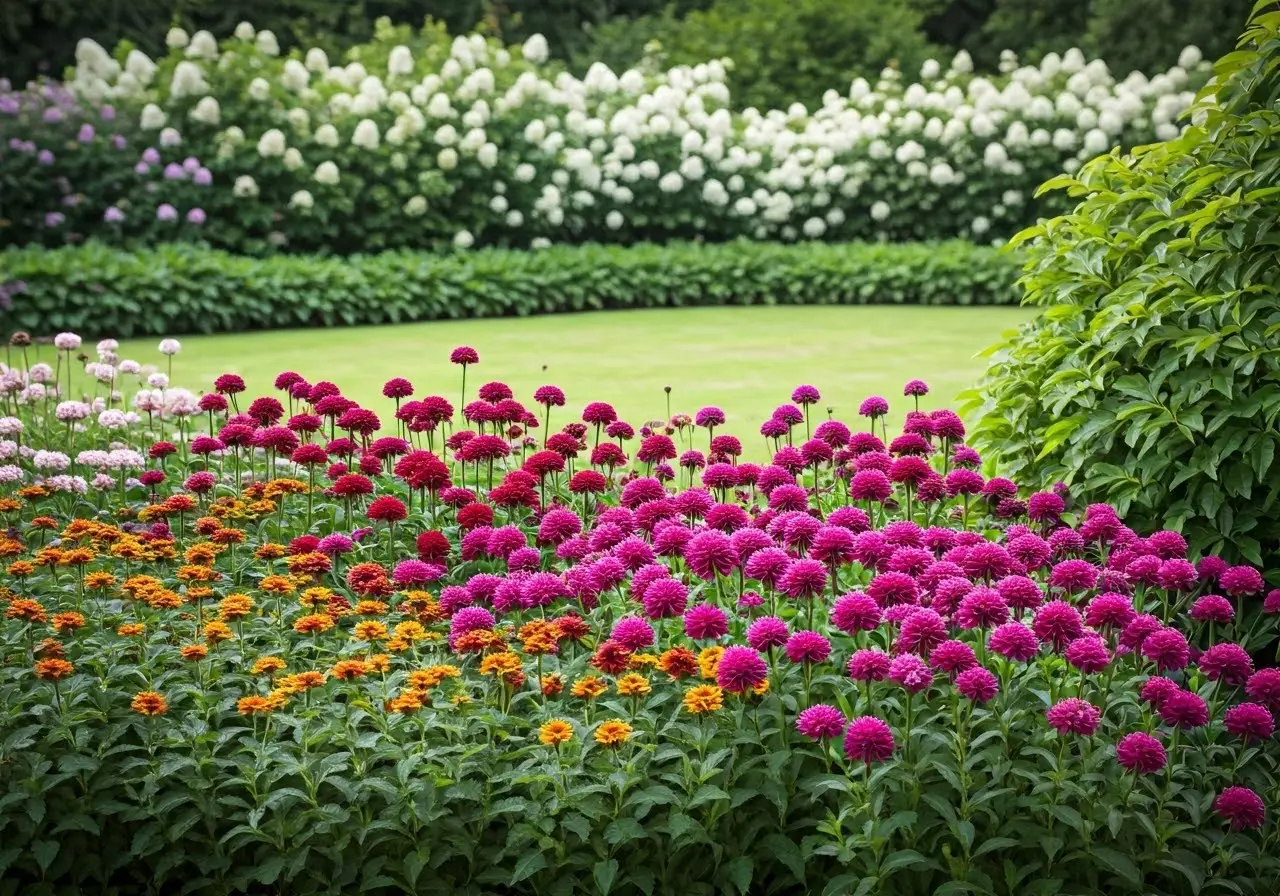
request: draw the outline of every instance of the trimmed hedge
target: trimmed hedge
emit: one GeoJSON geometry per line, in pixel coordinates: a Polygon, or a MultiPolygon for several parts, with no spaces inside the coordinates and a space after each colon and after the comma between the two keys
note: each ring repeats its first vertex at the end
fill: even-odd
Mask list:
{"type": "Polygon", "coordinates": [[[294,327],[389,323],[436,319],[511,316],[606,309],[721,305],[852,304],[992,305],[1017,303],[1018,257],[965,242],[902,244],[761,244],[746,241],[714,245],[558,246],[539,251],[487,250],[446,255],[402,252],[344,258],[292,256],[250,258],[182,244],[132,254],[95,244],[54,250],[28,249],[0,252],[0,272],[27,285],[6,317],[10,327],[44,335],[68,329],[95,336],[125,337],[294,327]]]}

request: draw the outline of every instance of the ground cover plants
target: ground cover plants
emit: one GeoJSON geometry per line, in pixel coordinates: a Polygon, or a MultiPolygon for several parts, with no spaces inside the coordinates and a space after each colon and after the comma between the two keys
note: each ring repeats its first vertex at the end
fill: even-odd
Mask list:
{"type": "Polygon", "coordinates": [[[547,58],[547,43],[539,34],[512,48],[475,34],[449,37],[433,26],[417,32],[382,22],[374,39],[332,59],[318,46],[281,55],[275,35],[244,22],[230,36],[170,30],[167,55],[153,60],[125,41],[111,52],[86,38],[64,83],[0,86],[0,160],[6,201],[0,243],[66,244],[92,237],[126,245],[202,240],[229,251],[253,254],[281,251],[347,254],[401,248],[538,247],[552,242],[704,240],[972,239],[1001,240],[1063,205],[1057,196],[1037,201],[1034,187],[1102,152],[1178,135],[1179,117],[1208,73],[1199,51],[1190,46],[1167,72],[1112,74],[1105,63],[1064,47],[1030,66],[1008,55],[998,76],[975,75],[969,56],[830,85],[820,105],[733,111],[724,59],[667,68],[647,63],[618,73],[599,63],[578,78],[547,58]]]}
{"type": "Polygon", "coordinates": [[[297,892],[744,893],[1270,893],[1277,875],[1280,670],[1271,667],[1280,599],[1257,568],[1191,555],[1176,531],[1132,532],[1107,504],[1080,506],[1064,488],[985,475],[956,414],[914,411],[929,387],[913,380],[889,400],[873,395],[842,422],[826,414],[819,388],[800,384],[765,421],[739,420],[719,407],[669,408],[661,420],[623,422],[606,402],[579,403],[550,383],[519,397],[487,376],[484,354],[463,345],[439,360],[428,383],[390,378],[379,401],[356,405],[335,384],[281,372],[271,392],[254,396],[233,373],[186,391],[180,344],[163,340],[156,370],[61,333],[56,364],[32,363],[23,335],[11,341],[0,383],[0,513],[3,517],[0,636],[0,888],[8,892],[297,892]],[[98,386],[72,398],[66,383],[82,352],[98,386]],[[741,460],[746,442],[767,447],[769,464],[741,460]]]}

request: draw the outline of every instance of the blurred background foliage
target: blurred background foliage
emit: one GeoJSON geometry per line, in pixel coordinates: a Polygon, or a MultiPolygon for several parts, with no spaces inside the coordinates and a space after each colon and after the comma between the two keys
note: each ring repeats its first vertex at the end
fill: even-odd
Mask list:
{"type": "Polygon", "coordinates": [[[1252,0],[673,0],[230,0],[0,0],[0,71],[17,83],[45,74],[56,77],[72,62],[76,40],[89,35],[107,47],[127,38],[151,55],[160,54],[167,23],[225,36],[242,20],[275,32],[282,47],[317,44],[333,54],[370,38],[377,17],[415,26],[430,18],[444,23],[452,34],[478,29],[515,43],[536,32],[546,36],[554,53],[580,71],[598,60],[619,71],[642,62],[648,55],[669,65],[729,55],[735,62],[731,83],[737,105],[776,108],[798,101],[813,107],[827,88],[858,75],[872,75],[890,63],[913,75],[928,55],[948,56],[963,46],[981,70],[995,71],[1002,49],[1014,49],[1027,61],[1074,46],[1106,60],[1120,78],[1130,70],[1156,71],[1173,64],[1184,45],[1195,44],[1211,59],[1231,49],[1249,11],[1252,0]]]}

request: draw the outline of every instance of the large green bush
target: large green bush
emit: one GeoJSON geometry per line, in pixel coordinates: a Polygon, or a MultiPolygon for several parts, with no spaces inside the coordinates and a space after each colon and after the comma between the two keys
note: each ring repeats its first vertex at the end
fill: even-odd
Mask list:
{"type": "Polygon", "coordinates": [[[1165,520],[1182,527],[1198,547],[1252,559],[1275,554],[1280,536],[1280,465],[1275,462],[1280,439],[1280,264],[1280,11],[1258,14],[1238,51],[1225,57],[1216,68],[1216,86],[1204,93],[1193,116],[1197,124],[1177,140],[1143,149],[1130,157],[1104,156],[1086,166],[1077,178],[1059,178],[1045,187],[1083,198],[1075,211],[1023,234],[1029,256],[1023,280],[1027,302],[1046,309],[1024,332],[1001,347],[973,405],[987,412],[976,438],[1013,475],[1039,480],[1063,479],[1087,498],[1110,499],[1141,526],[1165,520]]]}
{"type": "Polygon", "coordinates": [[[69,330],[117,336],[227,331],[313,325],[368,324],[432,319],[485,317],[605,309],[713,305],[805,304],[1013,304],[1017,263],[993,249],[960,242],[933,244],[759,244],[741,242],[716,245],[693,244],[554,247],[536,252],[489,250],[458,254],[390,253],[341,259],[289,256],[255,259],[179,244],[133,254],[96,245],[56,250],[12,250],[0,255],[0,271],[26,284],[26,294],[16,295],[5,323],[40,334],[69,330]]]}

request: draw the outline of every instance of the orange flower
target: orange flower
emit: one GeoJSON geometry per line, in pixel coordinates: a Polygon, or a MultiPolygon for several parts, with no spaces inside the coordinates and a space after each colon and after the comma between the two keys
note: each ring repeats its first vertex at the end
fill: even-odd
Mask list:
{"type": "Polygon", "coordinates": [[[52,681],[56,681],[68,676],[73,673],[74,669],[71,663],[61,658],[49,658],[40,660],[35,663],[35,673],[40,679],[52,681]]]}
{"type": "Polygon", "coordinates": [[[183,646],[180,650],[180,654],[184,660],[193,662],[201,660],[208,656],[208,648],[202,644],[189,644],[183,646]]]}
{"type": "Polygon", "coordinates": [[[454,650],[459,653],[467,653],[480,652],[490,648],[504,646],[504,642],[500,633],[490,630],[476,629],[458,636],[453,642],[454,650]]]}
{"type": "Polygon", "coordinates": [[[571,694],[575,697],[589,700],[599,697],[607,691],[607,685],[603,679],[594,675],[589,675],[574,682],[571,688],[571,694]]]}
{"type": "Polygon", "coordinates": [[[295,631],[301,634],[316,634],[324,632],[334,627],[334,620],[330,615],[321,613],[307,615],[300,618],[295,622],[293,627],[295,631]]]}
{"type": "Polygon", "coordinates": [[[394,636],[411,643],[427,638],[427,633],[422,624],[414,620],[406,620],[397,624],[394,629],[394,636]]]}
{"type": "Polygon", "coordinates": [[[46,657],[65,658],[65,652],[61,643],[57,640],[53,638],[45,638],[34,648],[34,654],[38,656],[46,657]]]}
{"type": "Polygon", "coordinates": [[[268,693],[267,698],[269,709],[274,711],[284,710],[287,706],[291,695],[290,691],[281,688],[277,688],[268,693]]]}
{"type": "Polygon", "coordinates": [[[462,673],[458,667],[446,664],[432,666],[422,670],[415,670],[409,673],[409,683],[412,688],[423,690],[436,686],[446,679],[459,677],[462,673]]]}
{"type": "Polygon", "coordinates": [[[354,613],[358,615],[369,616],[385,615],[388,611],[389,605],[383,601],[366,599],[358,602],[354,608],[354,613]]]}
{"type": "Polygon", "coordinates": [[[286,664],[284,660],[277,656],[264,656],[256,660],[251,670],[252,674],[257,675],[269,675],[285,668],[286,664]]]}
{"type": "Polygon", "coordinates": [[[482,660],[480,668],[481,674],[505,677],[521,670],[521,661],[517,655],[508,651],[488,655],[482,660]]]}
{"type": "Polygon", "coordinates": [[[100,571],[87,573],[84,580],[85,589],[92,591],[104,591],[113,587],[116,583],[116,577],[111,573],[100,571]]]}
{"type": "Polygon", "coordinates": [[[184,560],[189,564],[205,566],[209,566],[213,564],[222,550],[221,546],[208,542],[198,542],[189,546],[184,553],[184,560]]]}
{"type": "Polygon", "coordinates": [[[162,505],[168,513],[182,513],[190,511],[198,507],[197,502],[192,496],[184,494],[180,494],[171,496],[164,501],[162,505]]]}
{"type": "Polygon", "coordinates": [[[573,726],[568,721],[561,719],[553,719],[540,726],[539,733],[540,742],[547,745],[558,746],[571,740],[574,734],[573,726]]]}
{"type": "Polygon", "coordinates": [[[27,622],[42,623],[47,621],[47,615],[43,605],[37,601],[25,598],[18,598],[11,602],[5,612],[6,619],[21,619],[27,622]]]}
{"type": "Polygon", "coordinates": [[[720,687],[713,685],[700,685],[687,690],[683,699],[684,708],[689,712],[695,714],[709,713],[720,709],[723,705],[723,693],[720,687]]]}
{"type": "Polygon", "coordinates": [[[629,668],[634,669],[646,669],[656,667],[660,662],[659,657],[649,653],[638,653],[631,656],[629,662],[629,668]]]}
{"type": "Polygon", "coordinates": [[[200,535],[207,537],[222,529],[221,521],[215,517],[211,516],[207,516],[197,519],[193,526],[195,532],[200,535]]]}
{"type": "Polygon", "coordinates": [[[47,516],[37,516],[31,520],[30,525],[33,528],[49,530],[56,529],[58,525],[54,518],[47,516]]]}
{"type": "Polygon", "coordinates": [[[388,702],[387,707],[391,712],[403,714],[410,714],[422,708],[427,698],[424,691],[409,690],[403,692],[395,698],[388,702]]]}
{"type": "Polygon", "coordinates": [[[362,660],[341,660],[334,665],[330,671],[331,676],[340,680],[351,680],[367,674],[371,671],[369,663],[362,660]]]}
{"type": "Polygon", "coordinates": [[[540,680],[540,689],[545,697],[551,697],[559,695],[564,690],[564,683],[561,675],[557,673],[552,673],[547,675],[542,676],[540,680]]]}
{"type": "Polygon", "coordinates": [[[299,602],[302,606],[309,607],[327,603],[334,593],[331,589],[323,587],[312,587],[303,591],[299,597],[299,602]]]}
{"type": "Polygon", "coordinates": [[[378,621],[363,621],[356,624],[353,631],[354,639],[367,642],[374,642],[384,640],[388,637],[388,631],[386,625],[378,621]]]}
{"type": "Polygon", "coordinates": [[[163,715],[168,709],[168,704],[165,697],[155,691],[144,691],[135,695],[131,702],[131,709],[135,712],[147,716],[156,716],[163,715]]]}
{"type": "Polygon", "coordinates": [[[594,740],[599,744],[611,747],[619,747],[628,740],[633,731],[632,726],[620,719],[613,719],[601,723],[597,728],[594,734],[594,740]]]}
{"type": "Polygon", "coordinates": [[[699,669],[698,660],[695,654],[687,648],[677,647],[665,651],[659,659],[658,668],[672,678],[677,680],[697,673],[699,669]]]}
{"type": "Polygon", "coordinates": [[[261,561],[269,561],[279,559],[285,556],[287,552],[287,548],[283,545],[268,542],[261,545],[254,551],[254,558],[261,561]]]}
{"type": "Polygon", "coordinates": [[[273,711],[272,701],[269,698],[258,695],[251,695],[239,699],[237,703],[237,711],[242,715],[249,716],[263,714],[267,714],[273,711]]]}
{"type": "Polygon", "coordinates": [[[176,571],[175,576],[178,580],[185,583],[198,582],[214,582],[222,579],[221,573],[207,566],[188,564],[181,567],[176,571]]]}
{"type": "Polygon", "coordinates": [[[294,583],[285,576],[273,575],[265,577],[261,582],[259,587],[264,593],[280,595],[286,595],[293,594],[296,590],[294,583]]]}
{"type": "Polygon", "coordinates": [[[223,622],[217,621],[213,621],[206,624],[204,631],[206,641],[212,644],[231,639],[233,636],[231,629],[223,622]]]}
{"type": "Polygon", "coordinates": [[[252,598],[245,594],[237,593],[226,596],[219,604],[219,617],[224,621],[241,619],[249,615],[253,611],[255,604],[252,598]]]}
{"type": "Polygon", "coordinates": [[[4,499],[0,499],[0,513],[4,513],[13,512],[21,509],[22,503],[15,499],[6,498],[4,499]]]}
{"type": "Polygon", "coordinates": [[[292,693],[298,693],[325,685],[325,679],[323,673],[313,670],[280,677],[276,683],[277,689],[292,693]]]}
{"type": "Polygon", "coordinates": [[[243,543],[246,539],[246,535],[243,531],[232,528],[219,528],[209,536],[213,543],[231,545],[243,543]]]}
{"type": "Polygon", "coordinates": [[[327,555],[316,552],[309,552],[288,557],[287,565],[290,572],[295,575],[304,575],[319,576],[329,572],[332,567],[332,562],[327,555]]]}
{"type": "Polygon", "coordinates": [[[145,632],[145,625],[138,623],[123,623],[117,629],[117,635],[125,637],[136,636],[142,636],[145,632]]]}
{"type": "Polygon", "coordinates": [[[384,673],[390,670],[391,658],[388,654],[383,653],[380,653],[369,656],[367,662],[371,670],[384,673]]]}
{"type": "Polygon", "coordinates": [[[35,572],[35,566],[28,561],[15,561],[7,566],[7,572],[10,576],[20,579],[30,575],[35,572]]]}
{"type": "Polygon", "coordinates": [[[637,673],[627,673],[617,680],[616,685],[619,695],[640,697],[648,695],[651,691],[651,687],[647,678],[637,673]]]}
{"type": "Polygon", "coordinates": [[[151,608],[159,610],[166,609],[176,609],[182,606],[183,600],[178,594],[168,589],[161,588],[151,591],[144,595],[143,599],[151,608]]]}
{"type": "Polygon", "coordinates": [[[62,552],[59,548],[53,547],[46,547],[37,551],[35,556],[34,561],[37,566],[50,567],[57,565],[60,561],[62,556],[62,552]]]}
{"type": "Polygon", "coordinates": [[[77,612],[63,612],[55,614],[52,618],[51,623],[53,627],[57,632],[62,633],[80,628],[85,625],[85,619],[83,615],[77,612]]]}

